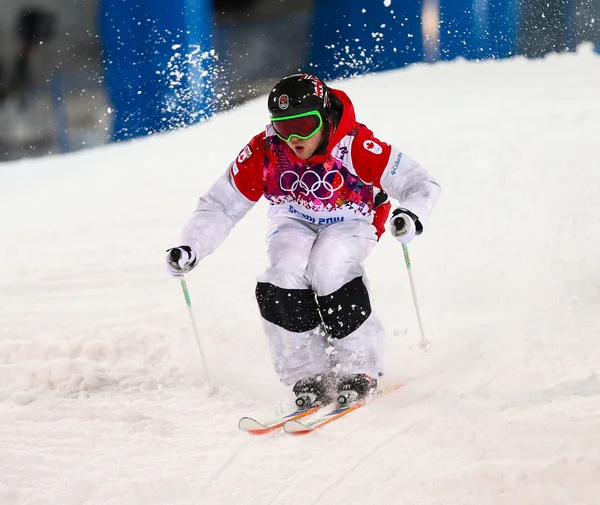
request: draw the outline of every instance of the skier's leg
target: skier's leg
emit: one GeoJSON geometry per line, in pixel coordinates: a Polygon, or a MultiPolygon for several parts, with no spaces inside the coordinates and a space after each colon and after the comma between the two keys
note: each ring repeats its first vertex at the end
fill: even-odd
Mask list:
{"type": "Polygon", "coordinates": [[[282,382],[286,385],[292,385],[297,381],[312,375],[324,373],[327,367],[326,350],[327,342],[321,331],[321,321],[314,293],[305,275],[308,259],[317,234],[307,223],[291,218],[275,218],[271,222],[267,235],[267,252],[270,266],[258,279],[256,294],[265,333],[268,339],[275,369],[282,382]]]}
{"type": "Polygon", "coordinates": [[[335,349],[332,358],[337,364],[340,375],[364,373],[376,378],[383,370],[383,351],[385,336],[381,322],[372,309],[369,291],[364,269],[364,261],[377,241],[375,228],[367,222],[359,220],[352,220],[332,224],[322,228],[319,232],[312,249],[307,270],[308,279],[317,295],[320,313],[335,349]]]}

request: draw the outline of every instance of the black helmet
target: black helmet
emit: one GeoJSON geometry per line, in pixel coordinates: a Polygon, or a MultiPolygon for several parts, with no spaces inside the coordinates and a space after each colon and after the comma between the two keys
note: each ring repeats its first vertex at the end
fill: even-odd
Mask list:
{"type": "Polygon", "coordinates": [[[320,114],[323,121],[328,121],[330,110],[330,102],[329,91],[326,85],[318,78],[309,74],[296,74],[284,78],[278,82],[270,93],[268,99],[268,109],[272,118],[280,118],[317,110],[320,114]]]}

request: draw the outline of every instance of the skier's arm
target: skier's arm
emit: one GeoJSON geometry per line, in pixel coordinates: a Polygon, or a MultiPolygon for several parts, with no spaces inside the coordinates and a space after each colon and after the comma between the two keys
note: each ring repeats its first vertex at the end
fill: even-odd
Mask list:
{"type": "Polygon", "coordinates": [[[214,251],[225,239],[238,221],[242,219],[258,200],[262,194],[262,184],[257,175],[261,173],[260,166],[255,166],[260,160],[260,156],[251,157],[252,151],[259,149],[254,141],[245,147],[223,176],[219,178],[206,194],[201,197],[193,215],[184,228],[181,238],[181,243],[189,246],[194,251],[196,260],[199,261],[214,251]]]}
{"type": "Polygon", "coordinates": [[[415,220],[417,234],[421,233],[440,194],[440,186],[430,173],[417,162],[405,155],[397,148],[376,139],[368,128],[361,125],[353,144],[353,163],[359,177],[381,189],[399,202],[399,207],[415,220]]]}
{"type": "Polygon", "coordinates": [[[210,254],[223,242],[237,222],[243,218],[247,212],[251,209],[255,202],[249,200],[240,193],[232,184],[229,170],[220,178],[215,183],[205,195],[200,198],[194,213],[185,226],[181,236],[181,243],[189,246],[193,250],[198,261],[210,254]]]}

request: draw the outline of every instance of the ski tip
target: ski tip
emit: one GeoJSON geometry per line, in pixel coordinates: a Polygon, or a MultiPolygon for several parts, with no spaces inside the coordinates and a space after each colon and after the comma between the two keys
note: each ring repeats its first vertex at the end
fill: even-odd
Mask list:
{"type": "Polygon", "coordinates": [[[283,429],[287,434],[296,435],[304,435],[309,433],[313,430],[300,422],[291,420],[293,421],[288,421],[284,424],[283,429]]]}
{"type": "Polygon", "coordinates": [[[248,417],[242,417],[238,423],[238,428],[242,431],[244,431],[254,435],[260,435],[264,434],[269,433],[276,428],[266,426],[252,418],[248,417]]]}

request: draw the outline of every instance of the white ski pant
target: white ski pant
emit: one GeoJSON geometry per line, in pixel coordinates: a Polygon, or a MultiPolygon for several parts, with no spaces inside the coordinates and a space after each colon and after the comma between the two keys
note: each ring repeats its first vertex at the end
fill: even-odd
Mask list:
{"type": "Polygon", "coordinates": [[[363,264],[377,241],[375,229],[370,223],[360,220],[348,220],[325,225],[316,225],[288,217],[278,217],[271,220],[267,236],[268,269],[258,278],[257,297],[276,372],[284,384],[291,385],[301,378],[333,370],[340,374],[365,373],[375,378],[382,370],[382,355],[385,337],[382,325],[372,309],[363,264]]]}

